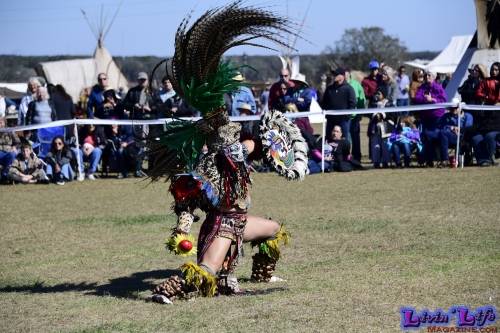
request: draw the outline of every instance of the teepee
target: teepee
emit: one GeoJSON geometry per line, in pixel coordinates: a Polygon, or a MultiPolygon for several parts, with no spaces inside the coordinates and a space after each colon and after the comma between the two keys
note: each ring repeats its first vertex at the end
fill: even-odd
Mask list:
{"type": "MultiPolygon", "coordinates": [[[[82,13],[97,40],[97,45],[92,58],[88,58],[45,62],[39,63],[36,68],[37,73],[42,76],[50,83],[55,85],[60,84],[64,87],[75,103],[78,101],[82,89],[93,86],[97,81],[97,77],[99,73],[107,73],[109,88],[117,89],[121,87],[127,88],[129,83],[113,59],[110,53],[104,46],[104,40],[107,33],[108,33],[119,10],[119,6],[111,22],[107,25],[102,19],[99,25],[92,25],[87,18],[86,14],[82,9],[82,13]]],[[[101,19],[102,17],[102,8],[101,10],[101,19]]]]}

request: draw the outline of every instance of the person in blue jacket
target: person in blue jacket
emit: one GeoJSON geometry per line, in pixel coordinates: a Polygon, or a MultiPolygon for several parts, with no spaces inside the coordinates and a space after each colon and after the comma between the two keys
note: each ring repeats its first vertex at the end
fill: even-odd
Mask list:
{"type": "Polygon", "coordinates": [[[469,112],[464,112],[459,116],[458,108],[451,108],[448,113],[445,113],[439,122],[439,135],[440,149],[441,161],[440,166],[445,167],[450,165],[448,151],[449,147],[455,147],[457,142],[457,138],[459,131],[459,120],[460,122],[460,130],[461,140],[463,137],[465,132],[473,127],[473,117],[469,112]]]}

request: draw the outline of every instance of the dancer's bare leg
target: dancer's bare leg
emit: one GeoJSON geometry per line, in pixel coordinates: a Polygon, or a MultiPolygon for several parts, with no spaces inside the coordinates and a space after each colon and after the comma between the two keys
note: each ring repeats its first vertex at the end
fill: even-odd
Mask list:
{"type": "Polygon", "coordinates": [[[227,238],[220,237],[216,237],[208,249],[205,253],[202,259],[200,264],[206,266],[211,269],[213,274],[216,274],[221,268],[231,244],[231,240],[227,238]]]}
{"type": "Polygon", "coordinates": [[[257,240],[265,239],[273,237],[279,232],[280,226],[277,222],[260,217],[248,215],[246,224],[243,236],[243,241],[246,242],[257,240]]]}

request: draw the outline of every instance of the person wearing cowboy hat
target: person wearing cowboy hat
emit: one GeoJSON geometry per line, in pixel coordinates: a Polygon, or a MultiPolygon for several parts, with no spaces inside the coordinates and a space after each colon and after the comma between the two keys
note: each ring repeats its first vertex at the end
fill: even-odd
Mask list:
{"type": "MultiPolygon", "coordinates": [[[[251,89],[245,85],[241,85],[236,92],[231,95],[231,116],[240,116],[239,105],[244,104],[248,104],[251,108],[251,113],[256,115],[257,110],[255,98],[251,89]]],[[[233,77],[233,81],[242,82],[245,80],[244,76],[240,72],[236,72],[238,73],[233,77]]]]}

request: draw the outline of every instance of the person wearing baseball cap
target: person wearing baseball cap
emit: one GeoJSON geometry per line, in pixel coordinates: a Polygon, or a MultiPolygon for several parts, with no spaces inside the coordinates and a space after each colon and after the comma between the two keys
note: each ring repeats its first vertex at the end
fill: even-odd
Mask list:
{"type": "MultiPolygon", "coordinates": [[[[331,71],[334,81],[331,85],[327,87],[323,96],[321,103],[321,107],[325,110],[339,110],[354,109],[356,105],[355,91],[347,82],[345,78],[345,68],[339,67],[331,71]]],[[[328,115],[327,117],[326,133],[331,134],[335,124],[340,126],[346,138],[350,138],[350,115],[328,115]]]]}
{"type": "Polygon", "coordinates": [[[139,72],[137,76],[137,80],[140,82],[142,80],[148,80],[148,76],[146,72],[139,72]]]}
{"type": "Polygon", "coordinates": [[[139,72],[137,75],[138,85],[130,89],[127,94],[123,101],[123,105],[125,112],[129,114],[131,119],[151,119],[153,115],[151,107],[152,107],[154,103],[152,95],[149,89],[148,82],[148,74],[144,72],[139,72]]]}
{"type": "Polygon", "coordinates": [[[370,61],[368,66],[370,70],[370,74],[362,80],[361,84],[362,84],[364,91],[366,99],[367,100],[371,100],[377,90],[379,77],[378,78],[379,70],[379,64],[377,60],[374,60],[370,61]]]}

